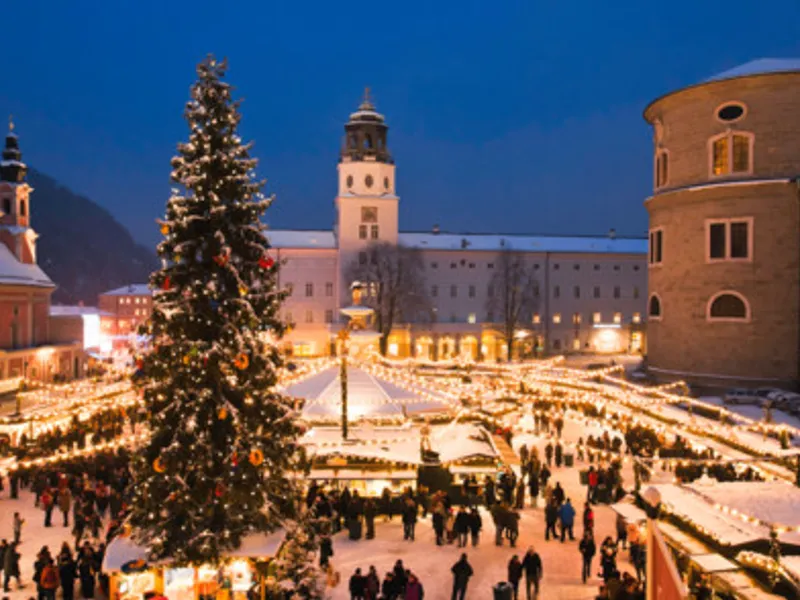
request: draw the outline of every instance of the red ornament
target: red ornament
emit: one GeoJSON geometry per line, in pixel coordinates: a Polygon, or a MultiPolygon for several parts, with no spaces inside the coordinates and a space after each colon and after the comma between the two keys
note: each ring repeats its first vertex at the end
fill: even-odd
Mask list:
{"type": "Polygon", "coordinates": [[[234,452],[231,457],[231,461],[233,466],[235,467],[238,466],[239,459],[238,454],[239,453],[234,452]]]}
{"type": "Polygon", "coordinates": [[[167,290],[169,290],[171,286],[171,281],[169,276],[166,276],[162,284],[162,289],[167,290]]]}
{"type": "Polygon", "coordinates": [[[137,369],[142,369],[144,364],[142,359],[140,358],[139,357],[136,361],[136,365],[137,369]]]}
{"type": "Polygon", "coordinates": [[[229,260],[230,254],[230,249],[225,249],[220,255],[213,257],[214,262],[220,266],[225,266],[229,260]]]}
{"type": "Polygon", "coordinates": [[[275,262],[273,258],[267,255],[260,257],[258,264],[262,269],[270,269],[274,266],[275,262]]]}
{"type": "Polygon", "coordinates": [[[225,487],[222,483],[218,483],[215,488],[214,495],[218,498],[222,497],[225,492],[225,487]]]}

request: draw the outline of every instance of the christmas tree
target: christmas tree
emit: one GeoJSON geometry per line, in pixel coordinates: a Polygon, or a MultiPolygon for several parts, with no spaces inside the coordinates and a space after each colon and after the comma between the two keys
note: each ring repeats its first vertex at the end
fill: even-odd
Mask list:
{"type": "Polygon", "coordinates": [[[184,114],[189,126],[189,141],[180,145],[172,163],[172,180],[176,184],[160,225],[164,238],[157,249],[163,265],[149,280],[154,292],[152,317],[142,331],[150,337],[152,349],[138,364],[151,436],[134,462],[134,496],[130,518],[134,539],[150,548],[151,559],[169,558],[178,564],[219,563],[224,551],[237,548],[246,534],[272,531],[293,515],[293,485],[287,474],[297,467],[296,431],[290,402],[274,390],[281,359],[273,341],[285,331],[277,312],[287,292],[278,289],[276,269],[260,219],[272,201],[260,195],[264,183],[253,178],[256,161],[236,133],[240,121],[239,102],[232,99],[231,88],[223,79],[227,65],[210,57],[200,64],[184,114]]]}
{"type": "Polygon", "coordinates": [[[287,525],[286,541],[275,561],[275,591],[283,597],[293,600],[319,600],[324,598],[325,582],[325,574],[321,568],[316,565],[314,557],[319,549],[319,536],[322,531],[327,531],[329,520],[317,516],[313,508],[304,512],[298,520],[287,525]]]}

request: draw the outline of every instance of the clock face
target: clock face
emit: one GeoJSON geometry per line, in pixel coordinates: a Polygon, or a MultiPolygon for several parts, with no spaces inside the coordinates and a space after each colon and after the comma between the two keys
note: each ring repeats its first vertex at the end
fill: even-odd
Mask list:
{"type": "Polygon", "coordinates": [[[367,188],[373,187],[372,186],[374,182],[372,175],[367,175],[365,178],[365,184],[367,188]]]}
{"type": "Polygon", "coordinates": [[[387,191],[390,187],[390,181],[388,177],[385,177],[384,180],[384,186],[387,191]]]}
{"type": "Polygon", "coordinates": [[[352,188],[354,182],[353,177],[352,175],[348,175],[348,176],[346,180],[346,185],[348,188],[352,188]]]}

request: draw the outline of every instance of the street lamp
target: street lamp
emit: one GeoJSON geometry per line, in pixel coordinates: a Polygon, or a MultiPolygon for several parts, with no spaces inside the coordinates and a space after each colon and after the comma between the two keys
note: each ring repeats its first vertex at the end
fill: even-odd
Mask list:
{"type": "Polygon", "coordinates": [[[361,305],[361,299],[364,286],[361,282],[356,281],[351,284],[352,302],[351,306],[340,309],[340,313],[349,318],[344,327],[339,333],[337,337],[340,343],[340,377],[341,399],[341,425],[343,442],[348,439],[348,398],[347,365],[351,341],[371,342],[380,335],[376,332],[367,331],[368,319],[373,315],[374,309],[361,305]]]}

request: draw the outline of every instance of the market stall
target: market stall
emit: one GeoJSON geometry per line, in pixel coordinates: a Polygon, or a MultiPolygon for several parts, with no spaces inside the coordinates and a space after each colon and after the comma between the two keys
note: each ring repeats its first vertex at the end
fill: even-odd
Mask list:
{"type": "Polygon", "coordinates": [[[142,600],[147,592],[155,592],[173,600],[246,600],[251,590],[257,590],[258,596],[263,598],[268,563],[278,552],[284,540],[285,531],[279,530],[270,534],[254,533],[243,538],[239,548],[224,554],[226,562],[220,566],[182,567],[173,566],[169,562],[149,563],[147,559],[147,549],[137,544],[128,536],[118,536],[107,547],[102,567],[104,572],[110,575],[110,600],[142,600]]]}

